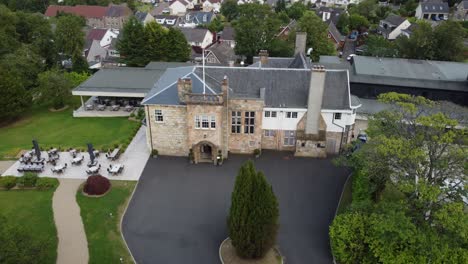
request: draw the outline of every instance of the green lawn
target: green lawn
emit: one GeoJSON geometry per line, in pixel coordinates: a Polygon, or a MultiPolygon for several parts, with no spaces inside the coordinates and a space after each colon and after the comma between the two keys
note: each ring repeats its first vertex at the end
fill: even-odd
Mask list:
{"type": "Polygon", "coordinates": [[[86,148],[86,143],[90,142],[98,149],[104,146],[108,148],[117,143],[122,143],[127,140],[133,135],[133,131],[140,123],[129,121],[126,117],[104,118],[73,118],[71,108],[61,112],[51,112],[42,108],[41,109],[32,111],[21,119],[14,123],[0,128],[0,159],[13,159],[21,149],[28,149],[32,148],[32,139],[34,138],[38,140],[40,146],[48,147],[50,146],[66,148],[73,147],[86,148]]]}
{"type": "Polygon", "coordinates": [[[58,239],[53,217],[52,204],[52,198],[54,190],[45,191],[29,190],[11,190],[9,191],[0,191],[0,214],[4,216],[11,221],[21,226],[35,238],[42,239],[40,241],[49,240],[50,242],[47,248],[47,259],[41,261],[41,263],[55,263],[57,255],[57,247],[58,239]]]}
{"type": "Polygon", "coordinates": [[[85,228],[87,237],[90,258],[89,263],[120,263],[120,258],[123,258],[123,263],[133,263],[130,255],[121,237],[120,228],[120,220],[129,198],[137,182],[131,181],[111,181],[112,184],[111,191],[104,196],[99,198],[92,198],[83,196],[80,189],[77,193],[77,201],[81,209],[81,214],[85,228]]]}

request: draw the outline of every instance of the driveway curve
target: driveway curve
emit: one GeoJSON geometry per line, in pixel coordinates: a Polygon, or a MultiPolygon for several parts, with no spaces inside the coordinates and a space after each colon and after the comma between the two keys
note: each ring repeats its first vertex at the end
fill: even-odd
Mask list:
{"type": "MultiPolygon", "coordinates": [[[[220,244],[227,236],[226,219],[230,204],[230,198],[238,168],[252,156],[240,155],[231,155],[222,167],[216,167],[210,164],[189,165],[187,158],[163,157],[149,160],[144,170],[137,188],[124,217],[122,226],[125,239],[137,263],[169,263],[174,264],[185,263],[219,263],[218,249],[220,244]]],[[[294,158],[291,153],[279,152],[264,152],[260,158],[255,160],[256,168],[263,171],[278,197],[280,209],[280,226],[278,244],[288,263],[294,264],[311,263],[332,263],[328,235],[328,228],[333,218],[343,185],[349,172],[347,169],[335,167],[329,159],[294,158]]]]}

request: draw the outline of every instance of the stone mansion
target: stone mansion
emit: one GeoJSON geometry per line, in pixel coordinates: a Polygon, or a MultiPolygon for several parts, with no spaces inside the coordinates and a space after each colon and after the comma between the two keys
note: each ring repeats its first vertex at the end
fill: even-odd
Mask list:
{"type": "Polygon", "coordinates": [[[267,54],[264,50],[258,62],[248,67],[187,66],[168,68],[142,100],[147,118],[147,138],[150,148],[158,150],[160,155],[187,156],[192,153],[195,162],[213,162],[219,154],[226,158],[231,153],[252,153],[257,149],[268,149],[293,151],[296,156],[325,157],[329,154],[338,153],[341,147],[352,139],[357,107],[360,107],[359,98],[350,95],[349,76],[348,70],[329,70],[321,66],[311,66],[302,52],[291,58],[276,59],[274,63],[281,64],[270,67],[267,54]]]}

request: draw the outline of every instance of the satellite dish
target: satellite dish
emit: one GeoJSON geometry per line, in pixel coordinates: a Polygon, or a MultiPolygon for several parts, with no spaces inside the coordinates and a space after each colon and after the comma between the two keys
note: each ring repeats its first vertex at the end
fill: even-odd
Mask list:
{"type": "Polygon", "coordinates": [[[310,55],[313,50],[313,48],[309,48],[307,51],[307,56],[311,56],[310,55]]]}

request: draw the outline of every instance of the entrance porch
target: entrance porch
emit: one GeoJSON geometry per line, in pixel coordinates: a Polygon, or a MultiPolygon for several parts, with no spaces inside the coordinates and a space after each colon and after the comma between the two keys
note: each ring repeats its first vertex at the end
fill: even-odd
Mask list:
{"type": "Polygon", "coordinates": [[[218,151],[219,147],[208,141],[201,141],[193,146],[192,149],[194,156],[194,162],[195,164],[203,162],[210,163],[214,163],[216,166],[218,151]]]}

